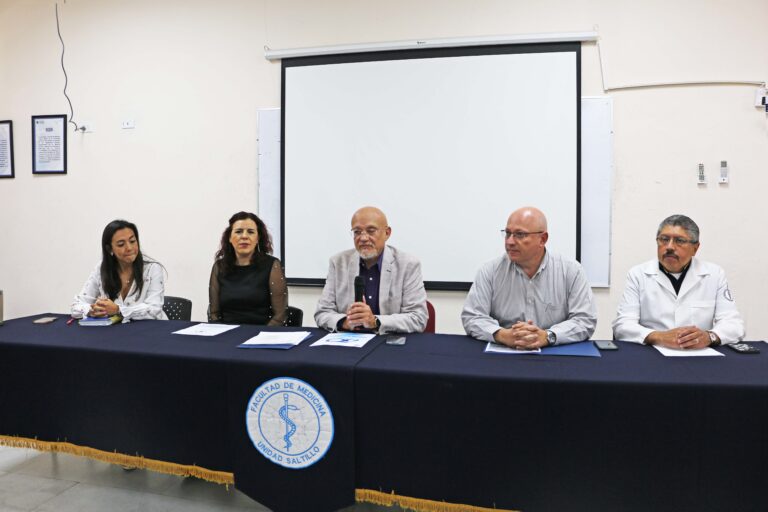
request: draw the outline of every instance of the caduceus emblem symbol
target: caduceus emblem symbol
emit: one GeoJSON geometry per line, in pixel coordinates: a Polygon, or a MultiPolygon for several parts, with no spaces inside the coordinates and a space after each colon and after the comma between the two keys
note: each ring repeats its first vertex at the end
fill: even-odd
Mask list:
{"type": "Polygon", "coordinates": [[[288,403],[289,398],[289,394],[286,393],[283,395],[284,399],[284,405],[279,410],[279,416],[285,421],[285,435],[282,437],[286,444],[285,447],[286,451],[289,451],[292,445],[290,438],[294,435],[297,427],[295,423],[288,417],[288,411],[293,410],[298,410],[297,406],[288,403]]]}

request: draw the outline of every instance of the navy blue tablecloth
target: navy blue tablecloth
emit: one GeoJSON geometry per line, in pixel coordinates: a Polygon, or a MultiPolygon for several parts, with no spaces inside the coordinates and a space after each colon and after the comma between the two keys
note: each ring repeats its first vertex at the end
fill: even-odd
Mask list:
{"type": "Polygon", "coordinates": [[[66,326],[66,316],[51,324],[39,325],[31,323],[38,316],[7,321],[0,329],[0,435],[67,442],[96,449],[234,473],[236,487],[276,511],[334,510],[354,503],[354,455],[353,370],[356,363],[377,346],[378,339],[361,349],[308,346],[325,333],[312,328],[313,338],[290,350],[240,349],[236,346],[265,328],[245,325],[212,338],[171,334],[193,323],[177,321],[143,321],[104,327],[66,326]],[[336,435],[327,454],[311,467],[301,470],[287,469],[272,463],[255,450],[246,430],[245,415],[251,395],[259,385],[275,377],[296,377],[313,385],[324,397],[333,411],[336,435]]]}
{"type": "Polygon", "coordinates": [[[358,364],[356,375],[356,487],[439,501],[527,511],[768,511],[765,483],[768,479],[768,349],[757,355],[741,355],[724,348],[717,349],[727,357],[667,358],[651,347],[619,342],[620,351],[602,353],[602,358],[484,354],[484,344],[464,336],[436,335],[409,335],[405,347],[382,346],[358,364]]]}
{"type": "Polygon", "coordinates": [[[314,338],[290,350],[244,350],[235,347],[261,329],[246,325],[215,337],[193,337],[170,334],[191,323],[150,321],[100,328],[66,326],[64,317],[50,325],[35,325],[30,317],[8,321],[0,330],[0,434],[57,441],[234,473],[237,488],[276,511],[333,510],[353,503],[355,487],[424,499],[528,511],[755,511],[768,509],[764,484],[768,479],[768,349],[753,357],[718,348],[727,357],[666,359],[653,348],[623,343],[617,352],[602,352],[602,358],[485,354],[484,344],[460,335],[409,335],[406,346],[388,346],[379,336],[362,349],[308,346],[323,333],[309,328],[314,338]],[[245,415],[250,396],[260,384],[277,377],[292,377],[308,382],[328,401],[335,419],[335,437],[327,455],[306,470],[287,469],[274,464],[257,452],[246,432],[245,415]]]}
{"type": "MultiPolygon", "coordinates": [[[[239,349],[236,359],[231,361],[227,369],[230,434],[233,452],[233,467],[237,488],[274,510],[295,512],[336,510],[354,503],[354,440],[355,432],[354,409],[354,367],[383,341],[378,337],[359,349],[333,346],[310,347],[311,343],[327,333],[314,329],[306,329],[315,333],[312,338],[289,350],[253,349],[239,349]],[[321,460],[304,469],[285,468],[277,465],[254,451],[253,444],[245,429],[245,414],[251,395],[257,387],[266,381],[288,376],[311,384],[331,406],[334,422],[334,435],[331,448],[321,460]],[[245,458],[242,453],[250,454],[245,458]]],[[[262,330],[283,330],[279,328],[262,328],[262,330]]]]}

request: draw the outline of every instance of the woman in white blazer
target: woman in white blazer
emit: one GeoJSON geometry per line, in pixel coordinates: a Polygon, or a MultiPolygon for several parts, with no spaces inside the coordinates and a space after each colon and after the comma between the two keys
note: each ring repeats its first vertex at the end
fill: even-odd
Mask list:
{"type": "Polygon", "coordinates": [[[164,269],[161,264],[143,255],[140,248],[139,233],[135,224],[122,220],[116,220],[109,223],[105,228],[102,235],[102,260],[91,273],[81,291],[75,298],[71,308],[71,313],[74,318],[80,318],[84,316],[101,317],[120,315],[125,323],[131,320],[156,319],[168,320],[162,308],[164,301],[164,269]]]}

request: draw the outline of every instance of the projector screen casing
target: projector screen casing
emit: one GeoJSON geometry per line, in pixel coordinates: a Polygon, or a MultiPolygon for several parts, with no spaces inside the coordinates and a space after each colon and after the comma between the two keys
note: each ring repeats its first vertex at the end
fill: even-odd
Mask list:
{"type": "Polygon", "coordinates": [[[361,206],[374,205],[386,212],[393,233],[388,243],[419,257],[427,289],[468,290],[478,268],[485,262],[504,253],[501,232],[511,211],[528,204],[542,209],[549,219],[547,249],[578,259],[580,253],[580,46],[577,42],[388,52],[287,59],[283,61],[283,88],[281,170],[281,252],[289,285],[323,285],[331,255],[354,246],[349,232],[351,215],[361,206]]]}

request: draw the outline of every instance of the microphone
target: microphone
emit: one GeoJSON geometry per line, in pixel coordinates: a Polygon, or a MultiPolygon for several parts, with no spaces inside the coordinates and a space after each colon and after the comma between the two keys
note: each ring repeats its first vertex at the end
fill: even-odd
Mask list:
{"type": "Polygon", "coordinates": [[[363,302],[364,286],[362,278],[359,275],[355,277],[354,286],[355,302],[363,302]]]}

